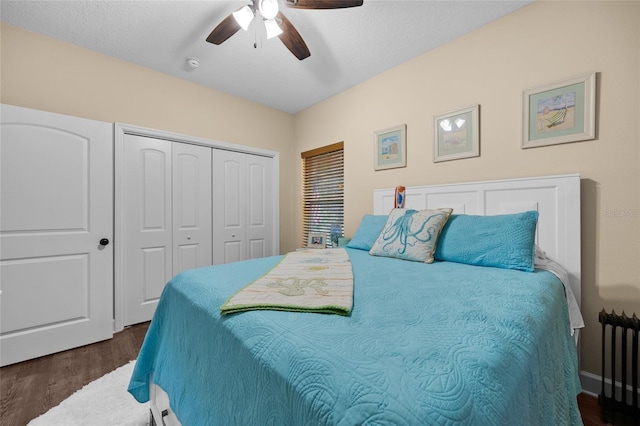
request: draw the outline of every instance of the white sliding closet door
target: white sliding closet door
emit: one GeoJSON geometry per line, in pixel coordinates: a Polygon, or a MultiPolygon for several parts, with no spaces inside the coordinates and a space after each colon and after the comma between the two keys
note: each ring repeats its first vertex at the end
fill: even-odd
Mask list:
{"type": "Polygon", "coordinates": [[[246,155],[246,189],[247,195],[246,208],[246,234],[247,248],[246,259],[252,259],[265,257],[278,254],[273,249],[274,236],[273,217],[274,205],[273,182],[273,158],[254,155],[246,155]]]}
{"type": "Polygon", "coordinates": [[[245,250],[245,219],[246,215],[245,192],[244,154],[236,152],[221,150],[213,150],[213,264],[220,264],[228,263],[246,259],[245,250]]]}
{"type": "Polygon", "coordinates": [[[118,331],[127,325],[151,320],[166,282],[183,270],[278,254],[278,156],[276,152],[256,150],[255,154],[243,147],[128,125],[116,124],[115,151],[116,155],[115,172],[115,220],[118,242],[115,248],[115,326],[118,331]]]}
{"type": "Polygon", "coordinates": [[[274,204],[273,183],[273,158],[224,150],[213,149],[213,263],[219,264],[274,255],[274,232],[273,219],[274,204]]]}
{"type": "Polygon", "coordinates": [[[113,188],[113,124],[5,105],[2,105],[0,138],[0,365],[6,365],[111,338],[113,331],[113,188]]]}
{"type": "Polygon", "coordinates": [[[206,147],[181,143],[172,143],[172,149],[173,159],[172,163],[173,217],[173,275],[185,270],[212,264],[211,225],[211,149],[206,147]]]}
{"type": "Polygon", "coordinates": [[[150,320],[153,314],[164,285],[172,276],[172,231],[171,146],[171,142],[126,134],[123,149],[123,215],[124,219],[122,248],[123,252],[124,288],[124,324],[128,325],[150,320]]]}
{"type": "Polygon", "coordinates": [[[123,151],[123,247],[124,326],[150,320],[166,283],[174,275],[183,270],[211,264],[211,148],[128,134],[124,136],[123,151]]]}

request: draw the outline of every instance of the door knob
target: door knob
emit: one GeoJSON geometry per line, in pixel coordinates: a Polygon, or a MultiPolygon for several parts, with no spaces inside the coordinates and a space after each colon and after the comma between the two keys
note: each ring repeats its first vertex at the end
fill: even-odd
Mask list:
{"type": "Polygon", "coordinates": [[[105,246],[109,244],[109,240],[107,238],[103,238],[99,241],[100,245],[105,246]]]}

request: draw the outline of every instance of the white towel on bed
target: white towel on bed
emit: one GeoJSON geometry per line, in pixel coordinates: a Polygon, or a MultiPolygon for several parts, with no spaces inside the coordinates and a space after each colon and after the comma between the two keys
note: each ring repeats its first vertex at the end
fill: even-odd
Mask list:
{"type": "Polygon", "coordinates": [[[255,310],[279,310],[286,311],[350,315],[353,304],[353,273],[349,255],[344,248],[319,250],[311,249],[287,253],[275,267],[230,297],[221,307],[221,315],[255,310]]]}
{"type": "Polygon", "coordinates": [[[571,288],[568,271],[558,263],[547,257],[546,253],[542,251],[536,244],[535,248],[534,263],[534,268],[542,270],[546,270],[557,276],[563,284],[568,305],[571,335],[573,336],[577,329],[583,328],[585,324],[576,299],[571,288]]]}

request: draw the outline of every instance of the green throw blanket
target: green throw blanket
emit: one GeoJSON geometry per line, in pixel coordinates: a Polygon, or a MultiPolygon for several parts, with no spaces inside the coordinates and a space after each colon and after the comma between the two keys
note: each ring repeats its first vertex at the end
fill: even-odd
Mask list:
{"type": "Polygon", "coordinates": [[[353,274],[349,256],[343,248],[336,249],[310,249],[289,253],[270,271],[229,298],[221,307],[221,314],[227,314],[252,310],[276,310],[350,315],[353,303],[353,274]]]}

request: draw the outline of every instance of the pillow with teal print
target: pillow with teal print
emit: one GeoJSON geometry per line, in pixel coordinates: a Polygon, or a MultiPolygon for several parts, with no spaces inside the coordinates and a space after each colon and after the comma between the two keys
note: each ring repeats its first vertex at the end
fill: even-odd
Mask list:
{"type": "Polygon", "coordinates": [[[388,215],[364,215],[360,224],[353,237],[345,247],[365,250],[370,250],[387,222],[388,215]]]}
{"type": "Polygon", "coordinates": [[[433,255],[436,249],[436,244],[440,233],[453,209],[417,210],[395,208],[390,214],[383,229],[369,252],[370,255],[398,258],[400,259],[430,263],[434,261],[433,255]]]}
{"type": "Polygon", "coordinates": [[[538,217],[538,211],[528,211],[523,213],[488,216],[460,215],[452,215],[445,226],[440,237],[435,255],[435,260],[449,261],[474,265],[495,267],[533,272],[534,266],[535,235],[538,217]]]}

